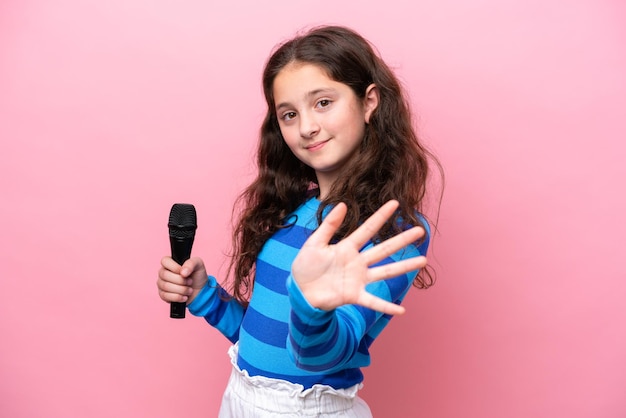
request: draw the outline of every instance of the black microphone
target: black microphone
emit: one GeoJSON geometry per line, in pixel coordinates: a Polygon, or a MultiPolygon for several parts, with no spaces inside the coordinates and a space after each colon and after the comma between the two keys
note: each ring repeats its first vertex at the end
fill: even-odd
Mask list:
{"type": "MultiPolygon", "coordinates": [[[[194,206],[190,204],[183,204],[177,203],[172,206],[170,213],[168,224],[172,259],[181,265],[190,258],[197,225],[196,211],[194,206]]],[[[170,305],[170,318],[185,318],[186,307],[186,303],[182,302],[172,302],[170,305]]]]}

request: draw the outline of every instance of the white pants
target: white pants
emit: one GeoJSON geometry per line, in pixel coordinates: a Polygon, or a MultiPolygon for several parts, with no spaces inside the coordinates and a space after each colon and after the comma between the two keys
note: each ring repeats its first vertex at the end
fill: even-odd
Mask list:
{"type": "Polygon", "coordinates": [[[223,397],[219,414],[219,418],[257,418],[292,417],[337,417],[368,418],[372,417],[369,406],[356,394],[362,385],[359,384],[346,389],[335,389],[326,385],[315,385],[311,388],[304,390],[304,386],[286,381],[260,376],[249,376],[246,370],[241,371],[237,365],[237,344],[228,349],[233,369],[223,397]]]}

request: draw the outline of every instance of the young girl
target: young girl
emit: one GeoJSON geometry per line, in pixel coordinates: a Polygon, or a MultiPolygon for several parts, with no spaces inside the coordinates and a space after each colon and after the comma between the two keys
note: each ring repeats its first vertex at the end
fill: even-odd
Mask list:
{"type": "Polygon", "coordinates": [[[157,283],[160,297],[167,302],[186,302],[191,314],[203,317],[234,344],[229,351],[233,369],[220,409],[220,417],[330,416],[365,417],[372,416],[365,402],[356,395],[363,379],[361,368],[370,364],[369,347],[393,316],[405,310],[399,305],[412,285],[424,288],[433,283],[423,269],[428,241],[428,225],[420,213],[431,154],[420,144],[412,128],[409,108],[397,79],[364,38],[347,28],[328,26],[316,28],[281,45],[269,58],[263,74],[263,88],[268,107],[261,129],[258,153],[258,176],[240,197],[241,210],[234,234],[231,267],[233,282],[230,295],[206,271],[201,258],[191,258],[180,266],[169,257],[163,258],[157,283]]]}

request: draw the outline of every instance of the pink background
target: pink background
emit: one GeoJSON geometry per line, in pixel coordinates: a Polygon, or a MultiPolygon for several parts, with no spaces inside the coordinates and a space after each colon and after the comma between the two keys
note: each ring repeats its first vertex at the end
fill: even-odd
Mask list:
{"type": "Polygon", "coordinates": [[[490,0],[384,1],[378,6],[360,1],[271,2],[22,0],[0,2],[0,217],[2,224],[0,331],[0,415],[7,417],[214,417],[228,374],[227,341],[200,319],[171,320],[154,287],[160,257],[169,252],[166,223],[171,205],[177,201],[195,204],[200,222],[193,253],[203,256],[214,274],[223,274],[233,199],[253,174],[252,155],[264,107],[260,86],[260,71],[272,47],[304,26],[340,22],[358,30],[376,45],[411,92],[422,137],[436,150],[446,168],[447,184],[431,260],[439,275],[432,290],[412,292],[406,302],[408,314],[395,320],[373,348],[373,365],[366,370],[365,397],[378,417],[626,417],[626,288],[623,262],[626,206],[626,9],[622,0],[490,0]]]}

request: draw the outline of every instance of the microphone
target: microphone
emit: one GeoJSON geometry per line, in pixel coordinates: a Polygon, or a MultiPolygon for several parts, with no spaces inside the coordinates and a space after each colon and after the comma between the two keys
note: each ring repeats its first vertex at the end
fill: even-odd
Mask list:
{"type": "MultiPolygon", "coordinates": [[[[168,224],[172,259],[181,265],[190,258],[193,243],[197,226],[196,210],[194,206],[190,204],[183,204],[177,203],[172,206],[170,213],[168,224]]],[[[172,302],[170,305],[170,318],[185,318],[186,307],[186,303],[182,302],[172,302]]]]}

